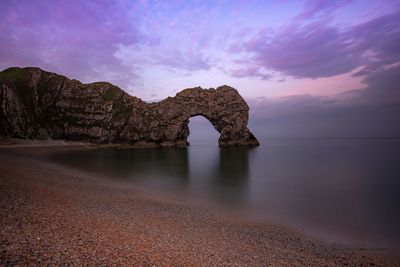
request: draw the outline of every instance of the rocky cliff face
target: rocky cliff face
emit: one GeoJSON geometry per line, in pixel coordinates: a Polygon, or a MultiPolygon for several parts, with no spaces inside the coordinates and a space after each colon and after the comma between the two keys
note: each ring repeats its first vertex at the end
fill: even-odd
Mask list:
{"type": "Polygon", "coordinates": [[[228,86],[222,86],[216,89],[191,88],[183,90],[174,97],[170,97],[158,103],[147,103],[138,98],[129,95],[119,88],[109,83],[101,82],[87,84],[36,68],[9,68],[0,73],[0,135],[17,138],[38,139],[55,139],[81,141],[85,141],[97,143],[112,143],[142,145],[183,146],[187,145],[189,117],[200,115],[206,117],[220,134],[219,145],[224,146],[237,145],[254,146],[259,144],[257,140],[247,127],[248,119],[248,106],[236,90],[228,86]]]}

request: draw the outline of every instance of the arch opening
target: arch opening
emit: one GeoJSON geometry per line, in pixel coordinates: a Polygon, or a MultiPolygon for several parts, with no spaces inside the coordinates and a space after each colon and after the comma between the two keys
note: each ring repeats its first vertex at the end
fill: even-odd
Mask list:
{"type": "Polygon", "coordinates": [[[215,129],[213,125],[209,119],[202,115],[196,115],[188,118],[189,134],[187,140],[190,145],[218,145],[218,140],[221,134],[215,129]]]}

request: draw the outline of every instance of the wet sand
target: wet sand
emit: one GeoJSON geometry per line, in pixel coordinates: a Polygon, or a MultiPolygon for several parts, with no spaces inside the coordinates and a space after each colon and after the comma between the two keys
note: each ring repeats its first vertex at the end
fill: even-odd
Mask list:
{"type": "Polygon", "coordinates": [[[37,144],[33,146],[28,144],[18,144],[2,141],[0,148],[0,265],[81,265],[176,266],[327,266],[400,266],[400,259],[398,253],[389,249],[373,250],[365,250],[357,248],[342,249],[275,225],[260,224],[229,218],[206,209],[175,202],[167,199],[150,197],[131,186],[118,185],[97,177],[48,162],[41,156],[57,151],[76,149],[95,149],[84,145],[37,144]]]}

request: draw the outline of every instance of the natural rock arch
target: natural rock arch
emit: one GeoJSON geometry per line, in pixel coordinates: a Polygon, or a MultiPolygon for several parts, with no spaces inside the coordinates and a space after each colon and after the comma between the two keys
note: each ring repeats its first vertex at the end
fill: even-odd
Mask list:
{"type": "Polygon", "coordinates": [[[131,96],[112,84],[104,82],[84,84],[76,80],[71,80],[63,76],[43,71],[37,68],[10,68],[0,73],[0,135],[23,138],[47,138],[69,140],[88,141],[98,143],[115,143],[139,145],[186,146],[189,133],[188,123],[190,118],[197,115],[207,118],[220,134],[219,146],[234,146],[238,145],[251,146],[259,145],[257,140],[247,127],[249,107],[236,90],[228,86],[222,86],[216,89],[203,89],[199,87],[183,90],[174,97],[169,97],[157,103],[147,103],[138,98],[131,96]]]}
{"type": "Polygon", "coordinates": [[[184,90],[180,92],[174,97],[170,97],[158,103],[149,104],[148,110],[155,110],[159,118],[152,118],[151,121],[159,121],[163,128],[155,128],[156,133],[163,133],[161,144],[168,145],[168,143],[181,144],[185,145],[190,132],[188,126],[190,118],[199,115],[206,118],[220,134],[219,143],[220,146],[238,145],[248,145],[253,146],[258,144],[257,140],[247,127],[249,107],[236,90],[228,86],[222,86],[216,89],[203,89],[199,87],[184,90]]]}

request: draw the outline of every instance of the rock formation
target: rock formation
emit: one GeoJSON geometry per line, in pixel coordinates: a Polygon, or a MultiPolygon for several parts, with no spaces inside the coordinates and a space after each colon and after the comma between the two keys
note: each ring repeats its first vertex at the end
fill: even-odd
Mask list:
{"type": "Polygon", "coordinates": [[[255,146],[259,144],[257,140],[247,127],[249,107],[236,90],[228,86],[222,86],[216,89],[203,89],[199,87],[183,90],[174,97],[169,97],[157,103],[147,103],[136,97],[131,96],[119,88],[107,82],[98,82],[87,84],[36,68],[9,68],[0,73],[0,135],[9,137],[33,139],[55,139],[81,141],[97,143],[111,143],[141,145],[184,146],[188,145],[187,138],[189,134],[189,118],[197,115],[201,115],[208,119],[220,134],[219,145],[224,146],[240,145],[255,146]]]}

